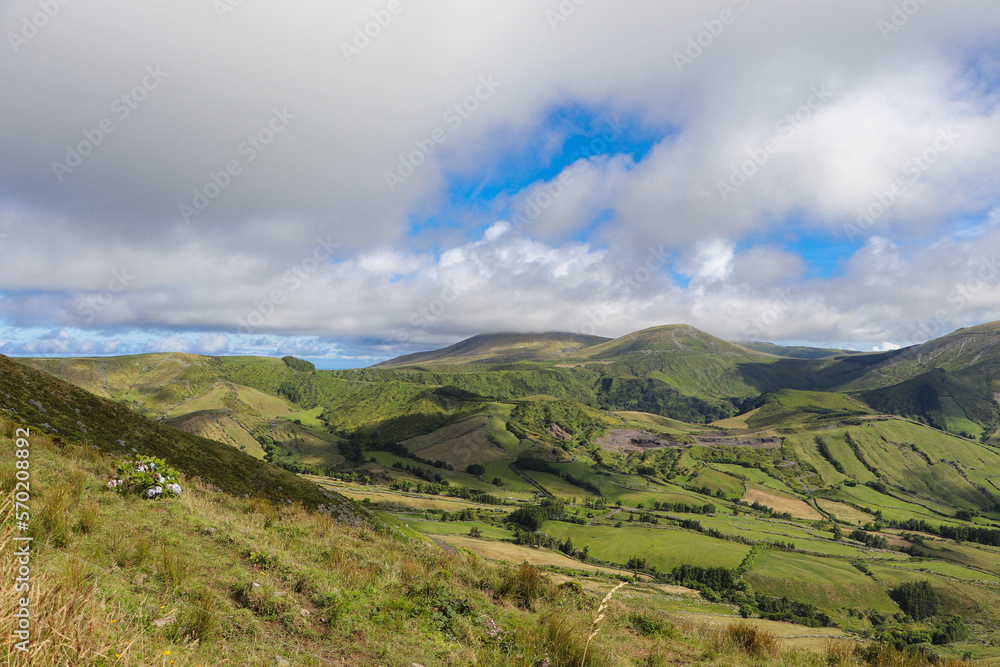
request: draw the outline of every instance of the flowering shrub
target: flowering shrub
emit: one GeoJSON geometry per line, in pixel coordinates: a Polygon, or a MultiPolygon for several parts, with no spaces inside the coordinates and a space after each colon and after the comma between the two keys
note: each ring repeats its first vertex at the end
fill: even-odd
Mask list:
{"type": "Polygon", "coordinates": [[[179,474],[176,470],[168,466],[164,460],[151,457],[141,456],[124,461],[117,466],[116,477],[108,482],[108,487],[122,494],[138,494],[147,499],[157,499],[179,495],[182,491],[178,481],[179,474]]]}

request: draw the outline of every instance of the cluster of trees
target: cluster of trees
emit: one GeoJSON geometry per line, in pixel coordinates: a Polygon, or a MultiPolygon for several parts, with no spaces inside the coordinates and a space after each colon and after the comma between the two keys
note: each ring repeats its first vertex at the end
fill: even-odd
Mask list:
{"type": "Polygon", "coordinates": [[[889,545],[888,544],[887,538],[869,533],[860,529],[855,529],[849,534],[849,538],[865,544],[868,548],[883,549],[887,549],[889,545]]]}
{"type": "Polygon", "coordinates": [[[285,356],[281,359],[286,365],[293,370],[303,372],[312,372],[316,370],[315,365],[308,361],[291,356],[285,356]]]}
{"type": "Polygon", "coordinates": [[[765,596],[759,593],[751,596],[752,604],[741,605],[741,615],[754,609],[762,619],[791,622],[810,627],[821,627],[834,625],[829,615],[820,611],[812,604],[789,600],[787,597],[777,598],[765,596]]]}
{"type": "Polygon", "coordinates": [[[939,604],[939,600],[936,592],[927,580],[917,582],[905,582],[889,591],[890,598],[897,603],[903,612],[918,621],[935,615],[939,604]]]}
{"type": "Polygon", "coordinates": [[[548,461],[540,457],[531,455],[523,452],[515,461],[515,466],[522,469],[546,473],[562,478],[571,484],[585,490],[594,495],[599,497],[603,495],[599,487],[585,480],[579,479],[568,473],[562,471],[548,461]]]}
{"type": "Polygon", "coordinates": [[[544,498],[539,504],[523,506],[508,515],[506,521],[527,531],[532,532],[538,531],[545,521],[561,519],[565,516],[565,506],[563,501],[553,498],[544,498]]]}
{"type": "Polygon", "coordinates": [[[700,505],[691,505],[680,502],[673,503],[669,502],[652,501],[652,509],[669,512],[701,514],[714,514],[717,509],[716,505],[712,503],[707,503],[700,505]]]}
{"type": "Polygon", "coordinates": [[[431,495],[446,495],[469,500],[483,504],[496,505],[504,505],[508,503],[501,498],[478,490],[460,486],[449,485],[446,479],[443,484],[433,483],[414,483],[401,480],[394,483],[391,488],[396,491],[421,493],[431,495]]]}
{"type": "Polygon", "coordinates": [[[752,504],[748,505],[745,501],[737,500],[736,503],[744,505],[754,510],[759,511],[775,518],[789,520],[793,519],[792,515],[788,512],[777,513],[774,509],[755,500],[752,504]]]}
{"type": "Polygon", "coordinates": [[[1000,530],[981,526],[957,526],[941,524],[935,527],[923,520],[908,519],[903,521],[893,520],[888,521],[889,527],[903,530],[924,532],[960,542],[965,541],[991,546],[1000,546],[1000,530]]]}
{"type": "Polygon", "coordinates": [[[722,567],[706,567],[684,564],[674,568],[670,574],[674,582],[680,585],[697,589],[710,588],[714,591],[724,591],[737,588],[740,578],[737,571],[722,567]]]}

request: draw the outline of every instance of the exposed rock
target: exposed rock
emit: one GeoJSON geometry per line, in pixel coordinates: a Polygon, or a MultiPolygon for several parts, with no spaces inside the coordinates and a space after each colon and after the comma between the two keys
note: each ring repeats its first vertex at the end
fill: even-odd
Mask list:
{"type": "Polygon", "coordinates": [[[570,441],[574,438],[562,428],[562,427],[555,423],[553,423],[548,427],[547,432],[557,438],[563,441],[570,441]]]}
{"type": "Polygon", "coordinates": [[[174,615],[169,615],[162,618],[153,621],[153,625],[157,628],[162,628],[168,625],[176,624],[177,620],[174,615]]]}

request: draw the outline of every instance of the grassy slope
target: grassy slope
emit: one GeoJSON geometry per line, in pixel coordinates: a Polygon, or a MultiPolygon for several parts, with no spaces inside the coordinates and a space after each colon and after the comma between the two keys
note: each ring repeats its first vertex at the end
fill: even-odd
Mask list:
{"type": "MultiPolygon", "coordinates": [[[[428,666],[474,664],[490,667],[537,665],[547,657],[553,665],[579,665],[595,605],[614,583],[588,573],[582,581],[589,594],[558,588],[535,568],[495,565],[465,552],[452,557],[401,527],[389,536],[290,506],[236,498],[184,478],[185,492],[175,500],[152,502],[116,495],[105,486],[115,461],[106,453],[31,436],[32,506],[33,664],[235,666],[350,664],[359,666],[421,664],[428,666]],[[491,621],[503,632],[503,641],[489,635],[491,621]]],[[[637,584],[628,587],[607,604],[600,634],[590,645],[586,664],[592,667],[622,667],[698,662],[705,665],[813,665],[817,657],[773,647],[762,657],[751,657],[726,635],[685,622],[679,633],[658,610],[677,605],[654,586],[637,584]],[[660,624],[671,638],[635,633],[636,622],[660,624]]],[[[11,634],[16,560],[7,549],[0,551],[0,633],[11,634]]],[[[0,493],[6,498],[13,486],[13,441],[0,436],[0,493]]],[[[9,665],[29,664],[5,643],[0,652],[9,665]]],[[[0,524],[0,544],[11,537],[11,524],[0,524]]],[[[12,433],[12,424],[4,424],[0,432],[12,433]]],[[[804,633],[789,626],[788,634],[804,633]]]]}
{"type": "Polygon", "coordinates": [[[134,412],[127,407],[92,394],[6,357],[0,356],[0,390],[3,394],[3,406],[42,433],[69,440],[87,443],[103,451],[124,454],[132,451],[164,458],[187,475],[200,477],[231,493],[301,501],[308,506],[326,505],[338,512],[356,513],[354,505],[334,494],[326,495],[315,485],[275,466],[265,463],[230,446],[189,434],[155,422],[134,412]]]}

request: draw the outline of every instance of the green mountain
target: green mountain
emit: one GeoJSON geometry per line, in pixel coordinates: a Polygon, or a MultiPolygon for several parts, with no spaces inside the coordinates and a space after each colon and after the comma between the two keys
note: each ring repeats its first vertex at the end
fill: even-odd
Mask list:
{"type": "Polygon", "coordinates": [[[540,334],[503,333],[478,335],[442,349],[434,351],[414,353],[376,364],[375,368],[387,368],[403,366],[418,366],[428,364],[504,364],[522,361],[552,361],[575,355],[579,350],[610,340],[602,337],[567,333],[552,332],[540,334]]]}
{"type": "Polygon", "coordinates": [[[978,437],[994,433],[1000,421],[1000,405],[996,402],[1000,389],[1000,323],[995,322],[970,328],[960,329],[946,336],[877,357],[860,376],[842,385],[837,389],[855,393],[877,409],[917,417],[939,428],[978,437]]]}
{"type": "Polygon", "coordinates": [[[819,359],[837,355],[862,354],[856,351],[840,349],[818,348],[803,346],[783,346],[768,342],[754,341],[740,341],[739,345],[756,351],[779,356],[802,359],[819,359]]]}

